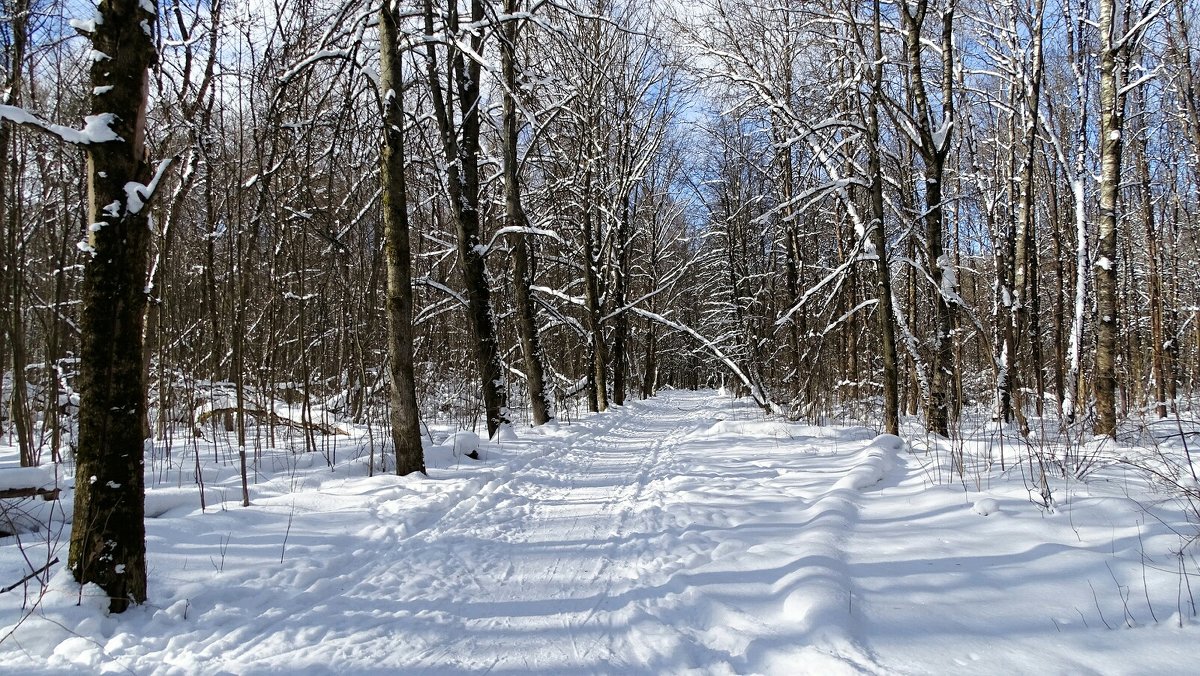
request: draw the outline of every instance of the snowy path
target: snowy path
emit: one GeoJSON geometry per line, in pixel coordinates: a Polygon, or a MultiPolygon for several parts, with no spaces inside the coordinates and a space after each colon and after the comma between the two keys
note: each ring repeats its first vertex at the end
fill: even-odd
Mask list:
{"type": "MultiPolygon", "coordinates": [[[[1168,555],[1186,524],[1151,528],[1176,517],[1161,509],[1152,517],[1128,496],[1129,477],[1098,477],[1049,513],[1030,503],[1019,473],[993,487],[931,485],[927,455],[907,452],[902,441],[860,428],[814,427],[765,417],[752,406],[708,393],[670,392],[568,425],[522,431],[520,439],[483,447],[484,461],[454,463],[434,453],[429,477],[365,476],[364,463],[342,448],[337,472],[329,472],[321,455],[281,451],[267,459],[248,510],[231,501],[199,512],[193,485],[156,486],[147,499],[151,602],[118,618],[105,616],[103,599],[82,599],[61,567],[35,612],[0,645],[0,673],[256,674],[261,673],[496,674],[1185,673],[1198,635],[1168,555]],[[983,496],[995,504],[987,518],[971,508],[983,496]]],[[[215,497],[238,495],[233,470],[214,466],[208,484],[215,497]]],[[[0,596],[0,637],[22,617],[19,593],[0,596]]],[[[0,553],[6,579],[26,564],[7,543],[0,553]]]]}
{"type": "Polygon", "coordinates": [[[747,458],[736,442],[749,429],[755,446],[783,429],[745,408],[738,412],[751,422],[723,421],[710,396],[677,395],[575,424],[565,438],[553,438],[521,468],[500,474],[411,535],[397,535],[387,524],[402,503],[381,502],[374,510],[384,534],[360,568],[352,566],[334,580],[322,580],[311,608],[257,629],[253,646],[230,637],[201,657],[219,659],[231,672],[279,668],[284,653],[293,668],[331,666],[357,671],[386,666],[410,673],[525,673],[531,669],[555,673],[661,673],[685,670],[738,673],[803,664],[826,674],[829,666],[812,658],[831,654],[862,661],[848,636],[835,636],[845,597],[844,565],[838,560],[833,537],[853,511],[844,499],[829,494],[857,454],[819,455],[799,439],[773,439],[768,457],[747,458]],[[344,631],[330,617],[345,617],[344,631]]]}
{"type": "Polygon", "coordinates": [[[704,393],[676,393],[542,432],[527,432],[471,469],[432,469],[432,480],[291,473],[291,489],[271,496],[265,485],[249,511],[234,506],[208,515],[180,509],[149,521],[152,605],[124,618],[79,619],[52,594],[43,605],[46,618],[90,631],[17,635],[29,667],[74,665],[148,672],[262,673],[266,672],[519,673],[820,673],[871,668],[849,621],[849,584],[840,544],[857,512],[847,474],[856,467],[876,479],[878,458],[868,458],[870,434],[802,427],[764,419],[758,410],[704,393]]]}

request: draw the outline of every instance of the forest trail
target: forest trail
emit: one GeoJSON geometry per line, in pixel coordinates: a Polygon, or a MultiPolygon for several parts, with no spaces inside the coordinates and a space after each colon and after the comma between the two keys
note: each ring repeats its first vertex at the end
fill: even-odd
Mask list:
{"type": "MultiPolygon", "coordinates": [[[[1116,465],[1046,510],[1033,502],[1018,466],[992,484],[956,479],[912,432],[913,446],[863,427],[819,427],[764,416],[754,405],[708,392],[666,391],[659,397],[577,420],[519,431],[518,438],[482,445],[480,461],[453,458],[444,443],[429,448],[430,477],[368,476],[363,438],[339,437],[334,471],[321,454],[283,447],[264,455],[251,489],[252,507],[240,507],[240,481],[232,463],[205,465],[208,509],[200,511],[186,451],[176,469],[159,477],[147,494],[150,602],[119,616],[106,615],[107,600],[70,582],[70,573],[58,567],[42,599],[13,592],[0,599],[1,673],[268,674],[674,674],[1175,673],[1192,658],[1197,632],[1170,557],[1187,528],[1116,465]],[[19,606],[27,598],[37,603],[31,615],[19,606]]],[[[31,535],[21,545],[32,559],[48,555],[31,535]]],[[[201,458],[229,457],[228,446],[199,447],[201,458]]]]}
{"type": "Polygon", "coordinates": [[[845,477],[856,467],[880,460],[867,452],[872,434],[805,428],[765,419],[756,409],[705,393],[672,392],[513,443],[532,446],[522,460],[468,486],[468,494],[406,528],[393,526],[409,504],[378,495],[369,500],[376,524],[357,533],[369,541],[355,557],[334,556],[324,567],[303,542],[286,558],[321,568],[299,576],[297,582],[312,580],[295,598],[265,603],[253,642],[226,637],[207,644],[197,658],[234,673],[288,669],[452,673],[695,673],[824,672],[869,670],[870,660],[856,642],[849,618],[849,582],[839,550],[856,511],[845,477]]]}

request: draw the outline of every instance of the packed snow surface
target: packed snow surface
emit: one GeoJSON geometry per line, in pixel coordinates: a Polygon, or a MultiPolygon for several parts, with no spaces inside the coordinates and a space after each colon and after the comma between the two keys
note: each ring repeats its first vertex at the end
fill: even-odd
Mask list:
{"type": "MultiPolygon", "coordinates": [[[[1188,526],[1176,509],[1126,475],[1061,488],[1056,510],[1036,505],[1017,468],[988,481],[937,482],[922,440],[878,435],[872,429],[799,425],[709,392],[673,392],[601,414],[517,432],[518,439],[479,443],[478,461],[451,452],[470,438],[444,433],[428,477],[367,476],[366,434],[328,437],[319,453],[294,447],[264,450],[251,484],[252,507],[243,508],[227,442],[204,446],[190,439],[174,450],[174,469],[148,467],[149,603],[111,617],[97,587],[78,588],[60,563],[52,567],[48,588],[35,579],[0,598],[0,672],[182,674],[328,673],[495,674],[1186,673],[1194,660],[1198,630],[1177,555],[1188,526]],[[192,453],[200,453],[208,508],[201,511],[192,453]]],[[[13,583],[55,554],[65,560],[69,501],[62,502],[49,529],[0,540],[0,584],[13,583]]]]}

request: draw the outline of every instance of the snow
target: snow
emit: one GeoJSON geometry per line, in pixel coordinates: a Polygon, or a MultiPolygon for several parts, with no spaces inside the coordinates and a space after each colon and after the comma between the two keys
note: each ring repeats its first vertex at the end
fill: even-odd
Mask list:
{"type": "Polygon", "coordinates": [[[102,143],[122,139],[109,127],[115,118],[113,114],[107,113],[84,117],[85,127],[80,130],[44,121],[22,108],[9,105],[0,105],[0,121],[9,120],[15,123],[33,126],[57,136],[66,142],[85,145],[95,143],[102,143]]]}
{"type": "Polygon", "coordinates": [[[71,19],[67,22],[70,26],[78,31],[86,33],[94,33],[97,26],[103,24],[103,17],[98,11],[94,10],[91,19],[71,19]]]}
{"type": "Polygon", "coordinates": [[[145,205],[145,201],[149,194],[147,187],[139,182],[127,182],[124,187],[128,211],[135,214],[140,212],[145,205]]]}
{"type": "Polygon", "coordinates": [[[483,445],[478,434],[468,430],[460,430],[451,434],[442,444],[436,445],[426,451],[426,465],[430,468],[445,468],[454,467],[477,458],[483,445]]]}
{"type": "MultiPolygon", "coordinates": [[[[53,467],[0,467],[0,490],[28,488],[52,488],[56,486],[57,480],[53,467]]],[[[4,525],[0,520],[0,526],[4,525]]]]}
{"type": "Polygon", "coordinates": [[[999,503],[996,499],[990,498],[982,498],[975,502],[972,508],[974,512],[982,516],[988,516],[1000,511],[999,503]]]}
{"type": "Polygon", "coordinates": [[[934,149],[939,152],[945,150],[947,140],[953,125],[953,119],[947,114],[938,129],[934,131],[932,138],[934,149]]]}
{"type": "MultiPolygon", "coordinates": [[[[429,466],[429,476],[368,475],[364,430],[319,439],[322,452],[305,454],[302,442],[264,449],[251,479],[251,508],[241,508],[239,479],[227,443],[186,439],[171,450],[174,464],[148,457],[147,530],[150,601],[114,617],[98,588],[79,589],[61,563],[53,567],[45,588],[36,580],[0,599],[0,670],[24,673],[541,673],[545,674],[1180,673],[1192,662],[1199,633],[1178,570],[1179,533],[1194,532],[1175,505],[1117,464],[1098,469],[1085,481],[1054,482],[1055,509],[1031,501],[1021,463],[1002,473],[971,463],[966,478],[948,478],[950,450],[909,427],[901,438],[862,427],[818,427],[764,415],[756,404],[707,392],[670,391],[654,399],[490,442],[473,433],[434,428],[426,458],[478,448],[481,460],[429,466]],[[208,508],[202,512],[192,472],[199,455],[208,508]]],[[[50,528],[0,541],[0,583],[12,583],[30,571],[21,547],[35,564],[66,555],[70,501],[41,508],[50,528]]],[[[963,441],[969,457],[986,457],[988,439],[963,441]]]]}

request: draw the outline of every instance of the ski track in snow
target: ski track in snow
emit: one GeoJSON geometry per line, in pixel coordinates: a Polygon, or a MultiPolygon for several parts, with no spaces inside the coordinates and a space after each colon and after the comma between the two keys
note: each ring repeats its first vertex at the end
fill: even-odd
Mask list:
{"type": "Polygon", "coordinates": [[[489,464],[487,445],[483,464],[470,474],[456,473],[450,490],[431,480],[384,477],[326,480],[316,492],[302,490],[213,513],[149,521],[151,603],[121,619],[102,618],[89,642],[66,634],[47,660],[36,654],[53,640],[16,635],[30,668],[74,665],[149,673],[389,672],[430,673],[782,673],[874,670],[849,621],[849,582],[840,546],[856,516],[854,476],[865,486],[878,478],[882,459],[867,430],[835,436],[842,447],[829,448],[825,430],[764,419],[754,408],[703,394],[678,392],[506,442],[519,452],[506,462],[489,464]],[[213,540],[226,542],[226,555],[214,555],[213,540]],[[745,443],[771,452],[749,455],[745,443]]]}
{"type": "MultiPolygon", "coordinates": [[[[861,428],[817,427],[764,416],[753,405],[704,393],[674,391],[579,421],[523,431],[518,440],[484,444],[480,464],[431,456],[430,477],[364,476],[361,459],[327,470],[321,453],[280,455],[254,488],[251,509],[230,501],[200,514],[192,487],[152,489],[153,518],[147,519],[151,602],[116,618],[103,614],[104,601],[82,595],[60,566],[38,608],[0,647],[0,673],[265,674],[270,673],[519,674],[1139,673],[1182,673],[1196,635],[1194,627],[1174,628],[1171,603],[1179,578],[1141,565],[1137,557],[1171,549],[1169,528],[1141,536],[1147,513],[1132,511],[1115,484],[1097,480],[1070,504],[1048,514],[1031,505],[1021,485],[983,490],[929,484],[929,455],[911,453],[903,440],[861,428]],[[1136,603],[1140,574],[1147,603],[1160,611],[1152,627],[1135,627],[1150,618],[1136,603]],[[1127,613],[1131,629],[1108,631],[1127,613]]],[[[18,617],[19,593],[0,596],[0,637],[18,617]]],[[[206,494],[235,496],[236,478],[215,467],[206,494]]]]}
{"type": "MultiPolygon", "coordinates": [[[[865,660],[846,630],[844,592],[823,590],[831,581],[844,589],[847,583],[835,536],[854,515],[847,487],[830,489],[858,455],[820,456],[788,443],[779,444],[780,457],[745,464],[733,441],[713,441],[708,429],[727,424],[736,438],[739,422],[720,423],[704,398],[677,397],[591,418],[513,471],[503,471],[413,533],[399,538],[387,524],[393,505],[385,501],[372,510],[385,535],[362,566],[330,565],[345,571],[308,589],[310,610],[252,630],[260,638],[251,646],[231,636],[200,654],[201,660],[216,657],[231,672],[271,670],[290,660],[295,668],[371,669],[383,663],[408,673],[519,673],[532,669],[561,673],[660,673],[690,668],[708,673],[786,670],[802,665],[822,674],[841,659],[860,666],[865,660]],[[370,612],[370,622],[350,621],[351,632],[339,633],[329,617],[353,617],[370,612]],[[305,635],[304,626],[335,629],[305,635]]],[[[758,419],[741,427],[773,426],[758,419]]]]}

